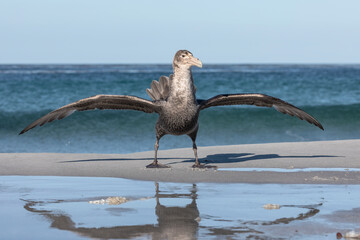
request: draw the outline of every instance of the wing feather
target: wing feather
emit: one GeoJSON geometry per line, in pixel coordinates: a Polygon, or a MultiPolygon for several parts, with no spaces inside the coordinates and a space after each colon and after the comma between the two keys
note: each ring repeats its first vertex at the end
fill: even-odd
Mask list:
{"type": "Polygon", "coordinates": [[[169,93],[170,89],[169,85],[169,77],[163,76],[161,76],[159,80],[160,81],[153,80],[151,84],[151,88],[146,90],[146,91],[148,94],[154,101],[165,100],[168,98],[169,93]]]}
{"type": "Polygon", "coordinates": [[[313,124],[323,130],[324,130],[323,126],[313,117],[304,111],[280,99],[270,96],[263,94],[222,94],[211,98],[207,100],[198,100],[199,106],[200,106],[200,110],[215,106],[232,105],[253,105],[263,107],[274,107],[278,111],[282,113],[287,114],[291,116],[295,116],[302,120],[305,120],[311,124],[313,124]]]}
{"type": "Polygon", "coordinates": [[[71,103],[51,112],[35,121],[22,130],[19,134],[22,134],[35,127],[39,125],[42,126],[47,123],[53,121],[57,119],[59,120],[69,116],[76,111],[81,111],[99,109],[116,109],[114,110],[128,109],[142,111],[148,113],[158,112],[158,106],[152,102],[138,97],[133,96],[119,95],[97,95],[92,97],[86,98],[73,103],[71,103]]]}
{"type": "Polygon", "coordinates": [[[155,80],[153,80],[151,84],[151,88],[152,92],[155,97],[155,99],[160,99],[161,95],[160,96],[159,82],[155,80]]]}

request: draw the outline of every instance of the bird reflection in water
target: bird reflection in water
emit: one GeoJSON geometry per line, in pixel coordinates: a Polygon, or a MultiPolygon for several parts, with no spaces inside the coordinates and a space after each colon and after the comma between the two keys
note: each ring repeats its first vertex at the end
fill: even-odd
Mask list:
{"type": "Polygon", "coordinates": [[[190,193],[186,194],[171,194],[161,193],[159,190],[159,185],[160,184],[156,183],[156,214],[158,217],[158,221],[159,231],[153,234],[154,239],[195,239],[197,234],[198,226],[198,222],[200,221],[199,212],[196,202],[197,194],[197,189],[194,183],[190,193]],[[168,207],[161,205],[160,200],[162,198],[191,198],[192,202],[184,207],[168,207]]]}
{"type": "MultiPolygon", "coordinates": [[[[155,206],[155,212],[158,222],[154,224],[153,214],[147,215],[142,212],[146,206],[141,198],[134,199],[128,198],[128,203],[132,202],[138,204],[139,209],[133,208],[127,208],[126,202],[119,205],[119,207],[103,208],[99,208],[117,214],[110,214],[108,219],[101,217],[99,218],[101,222],[96,224],[96,227],[86,227],[80,223],[76,223],[70,213],[64,213],[60,204],[57,210],[48,210],[53,208],[54,204],[69,203],[84,203],[88,204],[89,199],[85,199],[48,201],[40,201],[26,200],[25,209],[31,212],[39,214],[43,216],[51,222],[51,227],[57,229],[70,231],[85,237],[104,239],[129,239],[133,238],[158,239],[196,239],[199,237],[215,237],[220,238],[225,237],[229,239],[235,238],[242,236],[260,237],[261,239],[267,236],[268,226],[282,226],[294,222],[300,223],[318,214],[323,203],[308,205],[281,205],[282,208],[289,209],[302,209],[297,217],[292,214],[284,212],[284,216],[282,216],[271,220],[245,220],[246,216],[242,215],[244,209],[238,205],[234,206],[229,203],[230,207],[234,207],[234,218],[227,219],[222,216],[212,216],[207,214],[209,209],[203,209],[202,216],[203,220],[200,228],[200,215],[197,204],[198,196],[197,194],[198,190],[196,183],[185,188],[181,187],[179,191],[165,186],[165,191],[160,191],[159,183],[155,183],[155,194],[153,199],[145,198],[146,201],[153,201],[151,208],[155,206]],[[139,225],[132,225],[127,214],[131,214],[139,225]],[[167,206],[170,198],[176,200],[176,206],[167,206]],[[106,227],[109,223],[122,222],[124,223],[118,226],[106,227]],[[227,227],[219,223],[226,221],[227,227]],[[141,224],[144,220],[150,222],[141,224]],[[183,205],[185,200],[188,205],[183,205]],[[114,222],[114,215],[117,216],[114,222]],[[240,216],[245,219],[239,219],[240,216]],[[122,218],[117,221],[117,218],[122,218]]],[[[89,216],[94,215],[91,209],[86,206],[85,211],[82,215],[89,216]]]]}
{"type": "MultiPolygon", "coordinates": [[[[159,184],[155,182],[155,198],[156,200],[155,213],[157,217],[158,225],[149,224],[134,226],[96,227],[82,227],[80,226],[72,220],[71,216],[61,211],[41,210],[37,208],[46,209],[46,204],[69,202],[69,200],[48,201],[34,201],[26,200],[25,209],[34,213],[40,214],[50,220],[52,228],[56,228],[61,230],[65,230],[73,232],[83,236],[94,238],[101,238],[126,239],[142,237],[157,239],[197,239],[197,235],[199,224],[199,211],[196,203],[197,195],[197,189],[194,183],[189,193],[162,193],[159,189],[159,184]],[[185,207],[175,206],[168,207],[161,204],[161,199],[170,198],[191,199],[191,203],[186,205],[185,207]]],[[[70,200],[70,201],[80,201],[78,200],[70,200]]]]}

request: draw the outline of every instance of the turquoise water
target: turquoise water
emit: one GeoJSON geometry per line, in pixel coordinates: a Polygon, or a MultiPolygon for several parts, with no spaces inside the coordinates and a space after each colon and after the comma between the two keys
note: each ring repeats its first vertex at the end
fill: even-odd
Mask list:
{"type": "MultiPolygon", "coordinates": [[[[154,126],[158,116],[134,111],[93,111],[76,113],[65,119],[38,127],[18,137],[19,132],[30,123],[50,111],[77,100],[98,94],[121,94],[134,95],[148,99],[145,89],[149,87],[152,80],[171,73],[171,65],[0,65],[0,95],[2,99],[0,103],[0,152],[70,152],[125,153],[152,150],[155,142],[155,133],[154,126]]],[[[305,110],[319,120],[325,128],[324,132],[306,122],[279,113],[272,109],[250,107],[220,107],[204,110],[200,116],[200,127],[197,140],[198,146],[272,142],[353,139],[360,139],[360,65],[206,65],[201,69],[194,69],[194,78],[197,89],[197,98],[206,99],[221,93],[248,93],[259,92],[283,99],[305,110]]],[[[165,136],[160,142],[160,150],[178,147],[192,147],[191,140],[186,136],[165,136]]]]}

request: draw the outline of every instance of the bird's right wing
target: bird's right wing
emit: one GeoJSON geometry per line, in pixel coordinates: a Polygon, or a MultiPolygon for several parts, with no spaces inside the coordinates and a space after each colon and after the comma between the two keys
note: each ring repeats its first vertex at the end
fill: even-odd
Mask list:
{"type": "Polygon", "coordinates": [[[59,120],[64,118],[70,115],[76,111],[81,111],[99,109],[113,109],[118,110],[125,109],[129,109],[141,111],[148,113],[157,112],[159,109],[157,105],[150,101],[137,97],[133,96],[121,95],[98,95],[91,97],[79,100],[79,101],[66,105],[58,109],[51,112],[37,120],[32,123],[22,130],[20,134],[22,134],[31,129],[39,125],[41,126],[46,123],[51,122],[57,119],[59,120]]]}
{"type": "Polygon", "coordinates": [[[222,94],[211,98],[207,100],[198,100],[198,105],[199,103],[200,110],[215,106],[232,105],[253,105],[263,107],[274,107],[278,111],[282,113],[297,117],[302,120],[305,120],[310,123],[313,124],[323,130],[323,126],[313,117],[307,113],[300,109],[280,99],[270,96],[263,94],[222,94]]]}

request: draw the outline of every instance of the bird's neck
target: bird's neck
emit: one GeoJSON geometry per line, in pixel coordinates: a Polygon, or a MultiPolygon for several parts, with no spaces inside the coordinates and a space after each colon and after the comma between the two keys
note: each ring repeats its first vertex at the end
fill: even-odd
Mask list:
{"type": "Polygon", "coordinates": [[[181,79],[185,81],[189,81],[191,80],[192,82],[192,75],[191,68],[187,67],[174,67],[174,77],[180,80],[181,79]]]}
{"type": "Polygon", "coordinates": [[[195,102],[195,90],[192,75],[191,69],[186,67],[175,67],[174,70],[174,76],[171,82],[171,89],[170,98],[175,101],[176,101],[180,104],[187,104],[195,102]]]}

